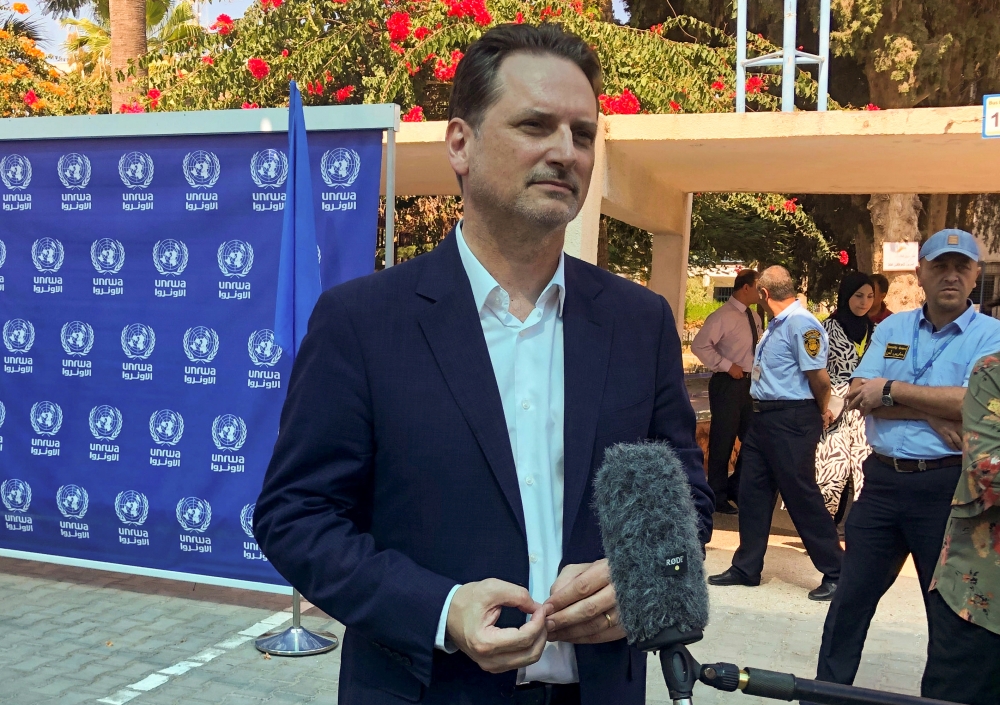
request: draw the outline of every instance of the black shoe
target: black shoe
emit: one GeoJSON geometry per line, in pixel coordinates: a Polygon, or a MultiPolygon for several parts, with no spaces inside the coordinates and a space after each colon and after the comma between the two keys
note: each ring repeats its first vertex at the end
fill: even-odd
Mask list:
{"type": "Polygon", "coordinates": [[[708,577],[708,583],[717,586],[732,586],[737,585],[755,587],[759,585],[759,580],[755,582],[744,577],[731,568],[720,574],[708,577]]]}
{"type": "Polygon", "coordinates": [[[714,512],[727,515],[738,515],[738,509],[731,501],[725,500],[722,502],[717,504],[714,512]]]}
{"type": "Polygon", "coordinates": [[[832,600],[838,586],[837,582],[826,579],[824,579],[818,587],[808,593],[808,599],[816,601],[828,601],[832,600]]]}

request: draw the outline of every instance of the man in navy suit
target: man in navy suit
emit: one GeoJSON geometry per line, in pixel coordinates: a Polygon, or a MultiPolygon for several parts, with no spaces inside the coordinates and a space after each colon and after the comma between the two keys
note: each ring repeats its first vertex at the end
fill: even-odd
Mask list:
{"type": "Polygon", "coordinates": [[[256,508],[255,536],[275,567],[310,601],[345,624],[339,694],[341,705],[458,704],[639,705],[645,701],[646,656],[625,643],[592,502],[592,478],[608,445],[650,438],[669,440],[685,463],[705,542],[710,538],[713,501],[695,439],[695,419],[683,381],[680,346],[672,312],[662,296],[562,253],[565,229],[585,200],[593,168],[601,81],[599,59],[581,39],[554,26],[507,25],[490,30],[470,48],[456,71],[445,144],[462,189],[464,219],[434,251],[386,271],[332,288],[319,299],[293,370],[277,443],[256,508]]]}

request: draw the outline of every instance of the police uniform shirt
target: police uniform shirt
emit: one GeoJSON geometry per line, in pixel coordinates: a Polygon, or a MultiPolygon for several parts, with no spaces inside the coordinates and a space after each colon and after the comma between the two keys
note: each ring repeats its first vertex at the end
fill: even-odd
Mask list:
{"type": "MultiPolygon", "coordinates": [[[[970,301],[968,308],[954,321],[936,331],[922,309],[893,314],[875,328],[872,342],[852,376],[861,379],[882,378],[927,386],[966,386],[975,363],[982,357],[1000,350],[1000,321],[976,313],[970,301]]],[[[928,459],[958,454],[925,421],[883,419],[870,414],[866,419],[866,431],[868,442],[877,453],[901,459],[928,459]]]]}
{"type": "Polygon", "coordinates": [[[751,395],[755,400],[764,401],[814,399],[805,371],[826,369],[828,350],[828,335],[817,319],[796,300],[771,321],[757,347],[752,374],[751,395]]]}

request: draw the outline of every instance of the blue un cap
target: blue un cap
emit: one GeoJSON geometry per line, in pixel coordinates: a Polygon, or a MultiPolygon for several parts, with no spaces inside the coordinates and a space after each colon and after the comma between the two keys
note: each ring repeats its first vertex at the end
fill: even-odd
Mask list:
{"type": "Polygon", "coordinates": [[[953,252],[965,255],[975,262],[980,261],[980,252],[978,244],[975,238],[971,233],[958,229],[946,229],[933,234],[921,247],[919,253],[919,259],[932,260],[943,254],[953,252]]]}

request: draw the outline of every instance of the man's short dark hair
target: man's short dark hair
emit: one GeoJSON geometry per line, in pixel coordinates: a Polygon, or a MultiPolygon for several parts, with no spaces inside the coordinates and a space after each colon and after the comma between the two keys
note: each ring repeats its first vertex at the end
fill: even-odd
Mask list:
{"type": "Polygon", "coordinates": [[[778,265],[774,265],[764,270],[760,275],[757,281],[757,289],[767,289],[770,298],[777,301],[785,301],[796,296],[796,289],[795,284],[788,270],[783,267],[778,265]]]}
{"type": "Polygon", "coordinates": [[[889,286],[889,280],[882,274],[880,273],[870,274],[870,279],[880,292],[884,294],[887,293],[889,286]]]}
{"type": "Polygon", "coordinates": [[[485,113],[500,97],[500,88],[497,76],[503,60],[515,53],[526,53],[561,57],[577,65],[587,78],[595,94],[595,103],[602,90],[602,75],[600,62],[595,52],[578,36],[565,30],[558,24],[544,23],[537,26],[526,24],[505,24],[492,28],[471,45],[459,64],[454,77],[448,109],[448,119],[461,118],[478,131],[485,113]]]}
{"type": "Polygon", "coordinates": [[[738,291],[747,285],[754,286],[758,278],[758,273],[752,269],[742,269],[737,275],[734,281],[734,291],[738,291]]]}

